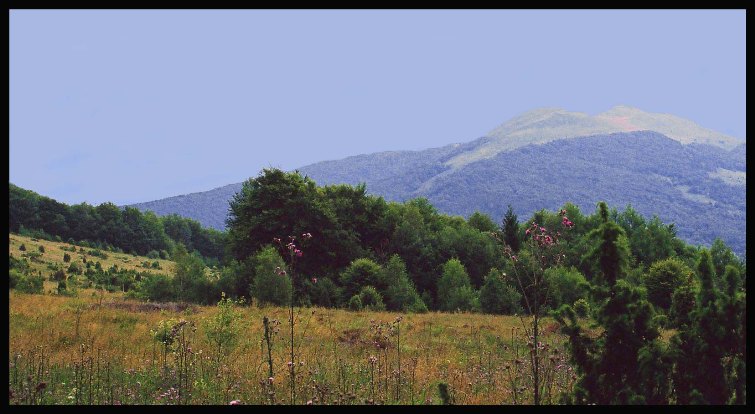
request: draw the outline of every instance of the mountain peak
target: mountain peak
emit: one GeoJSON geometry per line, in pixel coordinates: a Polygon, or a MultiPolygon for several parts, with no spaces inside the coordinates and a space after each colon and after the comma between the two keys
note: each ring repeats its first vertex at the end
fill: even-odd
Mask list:
{"type": "Polygon", "coordinates": [[[689,120],[669,114],[644,112],[640,109],[626,105],[617,105],[607,111],[593,116],[580,112],[573,112],[560,108],[548,107],[531,110],[513,118],[490,131],[487,136],[491,138],[488,142],[456,156],[446,162],[447,167],[458,168],[481,159],[491,158],[499,153],[532,144],[543,144],[555,140],[601,134],[647,130],[658,132],[684,144],[697,143],[715,146],[730,150],[744,142],[744,141],[700,126],[689,120]]]}

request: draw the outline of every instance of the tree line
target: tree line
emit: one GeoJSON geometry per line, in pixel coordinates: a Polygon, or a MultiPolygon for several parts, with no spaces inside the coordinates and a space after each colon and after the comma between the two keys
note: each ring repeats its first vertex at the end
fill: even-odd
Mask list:
{"type": "Polygon", "coordinates": [[[167,258],[178,243],[182,244],[190,251],[196,251],[212,263],[219,262],[224,256],[225,233],[209,228],[204,228],[196,221],[175,215],[160,217],[149,211],[144,213],[133,207],[121,208],[109,202],[94,206],[84,203],[69,206],[52,199],[9,183],[9,230],[13,232],[55,238],[59,241],[90,242],[95,247],[108,247],[132,254],[147,255],[151,253],[167,258]]]}
{"type": "MultiPolygon", "coordinates": [[[[569,217],[570,227],[558,235],[564,258],[544,269],[543,282],[549,292],[547,310],[588,300],[589,285],[600,273],[600,261],[596,259],[594,233],[603,221],[598,211],[586,215],[576,206],[568,202],[557,212],[539,210],[521,224],[511,207],[498,223],[486,214],[475,212],[468,218],[441,214],[423,197],[400,203],[367,194],[365,185],[319,185],[299,173],[265,168],[257,177],[248,179],[230,203],[227,233],[201,227],[198,222],[173,215],[161,217],[129,207],[121,209],[109,202],[93,207],[83,203],[71,207],[10,184],[10,231],[26,228],[38,229],[65,239],[102,241],[127,251],[143,254],[168,250],[179,265],[176,276],[153,275],[133,284],[143,298],[154,300],[185,300],[211,304],[224,292],[228,297],[254,299],[260,304],[289,305],[293,296],[296,305],[384,309],[400,311],[464,311],[509,314],[526,311],[525,292],[512,277],[517,268],[502,250],[504,246],[525,257],[533,253],[525,241],[532,223],[551,229],[562,227],[562,212],[569,217]],[[294,267],[280,239],[288,242],[290,236],[300,252],[294,267]],[[205,264],[223,264],[220,268],[208,273],[205,264]],[[303,240],[304,233],[311,235],[311,240],[303,240]]],[[[657,216],[647,220],[628,205],[623,211],[608,209],[606,214],[623,232],[628,254],[624,279],[636,286],[641,286],[654,306],[667,317],[673,316],[672,297],[678,289],[698,283],[692,274],[703,248],[686,244],[676,236],[676,224],[663,224],[657,216]]],[[[729,264],[745,275],[745,262],[718,238],[709,249],[716,277],[722,279],[729,264]]]]}

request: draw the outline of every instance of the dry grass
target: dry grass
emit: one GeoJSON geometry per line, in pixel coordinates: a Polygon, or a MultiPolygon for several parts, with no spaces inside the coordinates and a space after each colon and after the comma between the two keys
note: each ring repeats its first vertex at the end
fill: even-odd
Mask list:
{"type": "Polygon", "coordinates": [[[41,255],[38,260],[28,260],[35,275],[40,270],[45,277],[52,272],[46,265],[65,265],[64,269],[68,267],[69,263],[63,263],[63,254],[69,254],[72,262],[83,263],[82,258],[96,262],[100,262],[103,269],[108,269],[115,264],[121,269],[140,271],[149,271],[153,273],[172,274],[175,265],[172,261],[160,259],[152,259],[142,256],[134,256],[127,254],[100,250],[107,255],[107,259],[91,255],[88,251],[96,249],[75,245],[76,253],[68,250],[72,245],[68,243],[50,241],[13,234],[9,234],[9,254],[21,259],[23,253],[35,252],[39,253],[39,246],[43,246],[45,251],[41,255]],[[142,267],[142,262],[146,261],[150,263],[157,261],[160,265],[160,269],[142,267]],[[26,251],[19,250],[21,243],[25,245],[26,251]],[[84,253],[80,253],[80,249],[84,249],[84,253]]]}
{"type": "MultiPolygon", "coordinates": [[[[297,403],[370,403],[409,404],[440,403],[437,388],[438,381],[448,383],[456,404],[491,404],[532,403],[526,377],[526,347],[519,318],[511,316],[436,313],[403,315],[385,312],[362,312],[317,308],[299,309],[296,324],[297,403]],[[400,363],[395,319],[403,316],[400,325],[400,363]]],[[[43,361],[51,378],[41,376],[33,381],[56,383],[57,389],[46,388],[45,403],[65,403],[71,392],[60,378],[87,367],[86,358],[90,358],[92,374],[95,361],[129,372],[143,384],[153,381],[155,389],[143,392],[141,401],[127,392],[134,383],[123,376],[114,400],[129,403],[164,403],[157,396],[171,380],[160,374],[161,349],[150,333],[162,319],[187,320],[197,331],[187,330],[193,370],[190,404],[224,404],[233,399],[248,403],[290,403],[287,363],[289,359],[288,316],[286,308],[240,307],[239,340],[220,366],[213,365],[216,355],[205,335],[209,320],[218,313],[218,307],[189,307],[182,310],[168,306],[159,311],[154,305],[124,301],[111,293],[103,299],[19,294],[11,291],[10,298],[9,361],[12,371],[33,364],[28,360],[43,361]],[[273,335],[272,351],[274,372],[273,388],[269,385],[262,322],[264,316],[280,322],[278,333],[273,335]]],[[[571,370],[564,361],[563,337],[557,333],[552,321],[546,319],[544,341],[548,346],[547,356],[555,355],[552,403],[556,401],[556,391],[571,387],[571,370]]],[[[167,356],[167,368],[175,370],[178,352],[167,356]]]]}

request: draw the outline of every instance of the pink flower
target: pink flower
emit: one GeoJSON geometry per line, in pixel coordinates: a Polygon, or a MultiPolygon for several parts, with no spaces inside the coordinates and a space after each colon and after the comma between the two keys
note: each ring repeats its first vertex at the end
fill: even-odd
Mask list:
{"type": "Polygon", "coordinates": [[[526,229],[525,234],[528,235],[530,234],[530,230],[528,229],[526,229]]]}
{"type": "Polygon", "coordinates": [[[295,251],[294,249],[294,253],[295,253],[297,257],[301,257],[303,253],[302,252],[301,250],[296,249],[295,251]]]}
{"type": "Polygon", "coordinates": [[[280,238],[275,237],[274,239],[273,237],[273,242],[278,243],[280,243],[280,238]]]}
{"type": "Polygon", "coordinates": [[[239,400],[234,400],[230,401],[229,405],[238,405],[242,402],[239,400]]]}
{"type": "Polygon", "coordinates": [[[306,403],[306,405],[313,405],[313,401],[312,400],[308,400],[306,403]]]}
{"type": "Polygon", "coordinates": [[[314,277],[310,280],[312,280],[312,283],[316,284],[317,283],[317,279],[318,278],[314,277]]]}

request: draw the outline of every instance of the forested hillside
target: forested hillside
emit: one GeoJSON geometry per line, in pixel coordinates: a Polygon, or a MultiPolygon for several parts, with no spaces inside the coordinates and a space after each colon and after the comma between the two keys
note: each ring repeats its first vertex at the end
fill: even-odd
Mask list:
{"type": "MultiPolygon", "coordinates": [[[[630,205],[645,216],[656,215],[665,222],[678,224],[680,237],[691,244],[710,245],[715,238],[721,238],[741,256],[746,252],[745,234],[737,229],[745,226],[746,145],[742,144],[730,149],[698,143],[685,144],[650,130],[556,140],[509,150],[454,168],[448,161],[488,144],[492,138],[482,138],[472,142],[422,151],[397,151],[355,156],[335,161],[326,161],[303,167],[299,170],[322,185],[343,183],[354,185],[365,182],[368,194],[383,196],[387,201],[402,201],[424,196],[443,213],[468,217],[473,211],[482,211],[497,220],[501,218],[507,205],[511,204],[519,214],[527,216],[542,208],[554,209],[567,200],[586,210],[591,209],[596,199],[604,199],[614,206],[626,207],[630,205]]],[[[177,213],[218,229],[223,229],[231,197],[242,188],[240,183],[218,189],[134,205],[140,209],[154,211],[159,214],[177,213]]]]}

